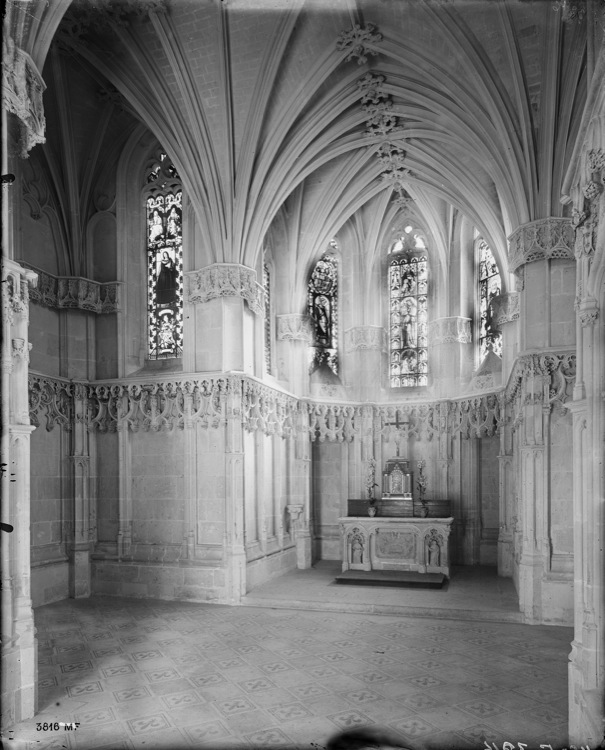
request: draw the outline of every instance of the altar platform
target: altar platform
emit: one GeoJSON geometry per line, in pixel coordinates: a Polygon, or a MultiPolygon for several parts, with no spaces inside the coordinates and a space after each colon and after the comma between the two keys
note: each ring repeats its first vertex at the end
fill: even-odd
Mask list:
{"type": "Polygon", "coordinates": [[[473,622],[482,621],[524,623],[523,615],[519,612],[518,599],[512,579],[499,577],[495,567],[479,566],[452,566],[449,581],[440,589],[395,588],[359,585],[340,585],[334,580],[342,571],[341,560],[318,561],[314,567],[304,570],[296,569],[256,587],[241,600],[243,605],[290,609],[330,611],[373,614],[393,614],[401,616],[464,620],[473,622]]]}

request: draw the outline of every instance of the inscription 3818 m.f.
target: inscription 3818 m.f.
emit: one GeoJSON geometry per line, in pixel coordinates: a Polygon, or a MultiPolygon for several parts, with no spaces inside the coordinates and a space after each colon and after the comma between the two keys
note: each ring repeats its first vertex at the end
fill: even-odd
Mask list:
{"type": "Polygon", "coordinates": [[[376,535],[376,553],[378,557],[388,558],[415,559],[416,555],[415,540],[415,535],[410,533],[393,531],[385,531],[379,530],[376,535]]]}

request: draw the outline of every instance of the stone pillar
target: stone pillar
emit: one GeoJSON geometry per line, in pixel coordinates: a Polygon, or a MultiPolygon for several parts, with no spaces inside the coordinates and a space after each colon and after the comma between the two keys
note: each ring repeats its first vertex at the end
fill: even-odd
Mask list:
{"type": "Polygon", "coordinates": [[[579,745],[599,746],[605,733],[605,557],[605,461],[605,321],[603,313],[605,306],[605,287],[603,283],[605,255],[605,112],[603,108],[605,99],[605,52],[602,52],[595,76],[598,94],[588,97],[588,109],[583,120],[585,141],[571,173],[574,224],[576,228],[575,251],[577,270],[576,324],[577,338],[577,362],[574,400],[569,406],[573,415],[574,484],[573,489],[574,575],[574,638],[569,659],[569,742],[579,745]]]}
{"type": "Polygon", "coordinates": [[[429,323],[430,356],[429,361],[429,381],[433,384],[436,395],[440,397],[453,396],[460,392],[461,385],[470,379],[472,368],[471,346],[472,342],[471,323],[470,318],[455,316],[439,318],[429,323]]]}
{"type": "Polygon", "coordinates": [[[308,316],[296,313],[277,316],[277,339],[278,359],[280,363],[278,367],[278,379],[287,382],[290,391],[299,397],[306,397],[309,393],[309,347],[311,340],[311,330],[308,316]]]}
{"type": "MultiPolygon", "coordinates": [[[[524,361],[521,388],[522,418],[519,453],[515,458],[520,485],[518,489],[519,504],[518,517],[522,535],[521,557],[519,563],[519,588],[520,608],[528,621],[541,622],[547,607],[552,612],[554,599],[560,594],[560,587],[569,587],[569,582],[551,572],[552,545],[550,531],[553,509],[551,504],[549,476],[550,438],[550,374],[547,367],[540,363],[540,352],[548,353],[556,349],[569,352],[576,342],[573,306],[575,286],[574,235],[571,219],[551,217],[531,222],[520,227],[509,237],[509,268],[516,275],[519,294],[519,361],[524,361]]],[[[508,317],[496,304],[496,315],[508,317]]]]}
{"type": "Polygon", "coordinates": [[[37,650],[31,598],[30,542],[30,435],[34,428],[30,425],[28,405],[28,378],[29,346],[28,338],[29,298],[28,285],[36,283],[37,275],[6,258],[2,260],[2,432],[1,445],[2,551],[2,670],[1,679],[2,723],[5,727],[33,716],[36,710],[37,690],[37,650]]]}
{"type": "Polygon", "coordinates": [[[365,401],[377,399],[380,393],[381,384],[381,360],[382,352],[386,350],[385,332],[382,326],[360,326],[345,330],[345,346],[346,372],[351,374],[346,380],[352,381],[352,386],[354,390],[353,396],[356,400],[365,401]]]}
{"type": "Polygon", "coordinates": [[[194,363],[196,372],[213,371],[238,371],[255,374],[255,316],[262,321],[264,314],[264,292],[262,286],[256,282],[256,272],[252,269],[238,264],[218,263],[196,271],[185,273],[187,302],[193,306],[194,316],[193,334],[195,350],[194,363]]]}

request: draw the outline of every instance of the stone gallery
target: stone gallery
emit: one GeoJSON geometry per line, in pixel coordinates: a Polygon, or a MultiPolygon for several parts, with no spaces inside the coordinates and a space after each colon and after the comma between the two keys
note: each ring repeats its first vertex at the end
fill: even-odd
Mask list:
{"type": "MultiPolygon", "coordinates": [[[[467,577],[485,573],[497,591],[509,585],[525,644],[563,638],[559,706],[567,742],[597,747],[604,737],[605,671],[605,324],[605,3],[595,0],[8,0],[3,27],[2,267],[2,727],[30,720],[47,707],[42,690],[75,690],[49,619],[94,608],[98,618],[144,606],[150,617],[171,611],[237,619],[256,591],[279,591],[280,581],[311,581],[313,571],[330,570],[325,610],[340,596],[386,596],[381,609],[406,620],[406,588],[380,588],[387,581],[413,586],[419,614],[430,598],[456,596],[467,577]],[[357,589],[333,581],[354,576],[357,589]]],[[[488,740],[496,722],[469,699],[454,709],[464,736],[488,740]]],[[[249,695],[233,710],[206,693],[183,699],[216,708],[215,732],[233,732],[227,711],[270,711],[249,695]]],[[[436,732],[443,717],[422,715],[418,698],[407,705],[403,739],[436,732]]],[[[389,694],[377,686],[358,718],[334,719],[334,728],[389,721],[369,703],[396,698],[393,684],[389,694]]],[[[296,736],[276,707],[264,741],[296,736]]],[[[80,689],[112,696],[103,675],[80,689]]],[[[99,668],[92,651],[71,670],[99,668]]],[[[117,747],[139,747],[135,728],[117,747]]],[[[136,662],[124,642],[112,656],[136,662]]],[[[540,704],[544,723],[555,705],[546,696],[540,704]]],[[[177,665],[181,695],[194,695],[177,665]]],[[[120,711],[102,701],[108,724],[120,711]]],[[[507,659],[524,646],[510,636],[507,659]]],[[[164,714],[165,730],[187,732],[164,714]]],[[[514,728],[499,740],[523,741],[514,728]]],[[[322,711],[300,703],[303,717],[322,711]]],[[[450,616],[464,621],[465,604],[450,616]]],[[[428,631],[418,626],[417,649],[428,631]]]]}

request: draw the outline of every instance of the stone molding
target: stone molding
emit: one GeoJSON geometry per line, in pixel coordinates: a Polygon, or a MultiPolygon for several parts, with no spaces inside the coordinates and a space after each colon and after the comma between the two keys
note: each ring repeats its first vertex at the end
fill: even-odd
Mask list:
{"type": "Polygon", "coordinates": [[[19,119],[20,135],[18,154],[25,159],[32,147],[39,143],[45,143],[45,121],[42,96],[46,86],[30,55],[18,47],[10,36],[5,33],[3,40],[2,93],[2,106],[7,112],[15,115],[19,119]]]}
{"type": "Polygon", "coordinates": [[[277,340],[298,340],[310,343],[312,339],[312,335],[310,319],[307,315],[296,313],[275,316],[277,319],[277,340]]]}
{"type": "Polygon", "coordinates": [[[238,264],[222,263],[216,263],[199,270],[184,273],[187,283],[188,294],[187,299],[192,304],[203,303],[223,297],[240,297],[247,301],[249,307],[256,315],[264,316],[264,291],[262,286],[257,283],[254,269],[238,264]]]}
{"type": "Polygon", "coordinates": [[[551,217],[527,223],[517,228],[509,237],[509,267],[512,272],[516,272],[524,265],[534,261],[546,259],[574,258],[574,229],[571,219],[551,217]]]}
{"type": "Polygon", "coordinates": [[[77,309],[102,314],[116,313],[120,311],[120,282],[101,283],[80,277],[58,277],[37,269],[35,271],[38,276],[38,286],[30,291],[30,297],[33,302],[52,309],[77,309]]]}
{"type": "Polygon", "coordinates": [[[493,298],[491,303],[492,311],[492,320],[499,329],[504,324],[518,320],[520,313],[520,295],[517,291],[499,295],[493,298]]]}
{"type": "Polygon", "coordinates": [[[458,316],[439,318],[429,323],[428,329],[430,346],[435,345],[451,343],[458,343],[467,344],[472,343],[471,320],[472,319],[458,316]]]}
{"type": "Polygon", "coordinates": [[[345,351],[349,352],[361,350],[383,350],[385,347],[385,333],[382,326],[360,326],[349,329],[345,331],[345,351]]]}

